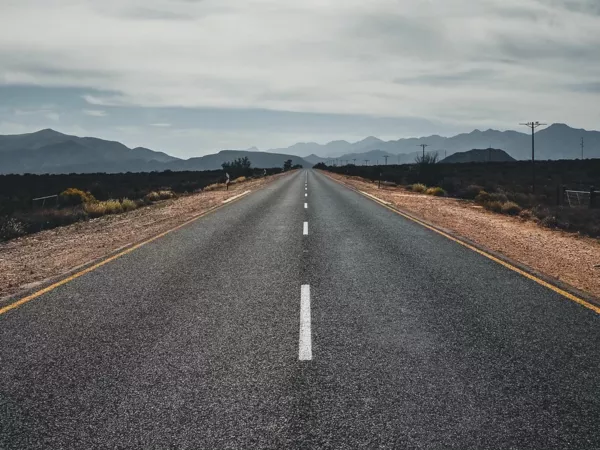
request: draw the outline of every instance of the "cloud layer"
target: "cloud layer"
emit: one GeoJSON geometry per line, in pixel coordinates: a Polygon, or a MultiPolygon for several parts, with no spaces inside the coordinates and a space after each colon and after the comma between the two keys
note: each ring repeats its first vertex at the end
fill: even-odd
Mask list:
{"type": "MultiPolygon", "coordinates": [[[[397,118],[425,119],[448,128],[490,127],[514,127],[519,121],[537,119],[594,128],[600,118],[600,7],[595,0],[372,0],[143,0],[79,0],[18,0],[0,5],[0,84],[79,88],[88,107],[79,109],[83,115],[105,117],[107,107],[147,108],[191,108],[248,109],[397,118]]],[[[170,118],[158,118],[147,125],[170,124],[169,131],[178,127],[170,118]]]]}

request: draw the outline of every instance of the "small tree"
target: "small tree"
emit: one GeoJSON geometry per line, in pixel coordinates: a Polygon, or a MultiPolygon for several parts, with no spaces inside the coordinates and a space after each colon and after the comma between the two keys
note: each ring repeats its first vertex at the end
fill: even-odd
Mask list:
{"type": "Polygon", "coordinates": [[[246,176],[250,175],[251,163],[248,157],[241,157],[229,162],[222,163],[222,167],[224,171],[229,173],[232,177],[236,178],[240,176],[246,176]]]}
{"type": "Polygon", "coordinates": [[[284,162],[283,169],[285,171],[287,171],[291,170],[292,166],[292,161],[293,160],[289,159],[284,162]]]}

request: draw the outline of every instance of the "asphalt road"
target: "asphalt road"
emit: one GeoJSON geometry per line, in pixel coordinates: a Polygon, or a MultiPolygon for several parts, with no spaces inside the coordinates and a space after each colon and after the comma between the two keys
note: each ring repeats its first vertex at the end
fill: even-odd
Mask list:
{"type": "Polygon", "coordinates": [[[600,449],[600,322],[597,314],[520,275],[385,208],[314,171],[304,170],[293,174],[0,316],[0,449],[183,448],[361,448],[600,449]]]}

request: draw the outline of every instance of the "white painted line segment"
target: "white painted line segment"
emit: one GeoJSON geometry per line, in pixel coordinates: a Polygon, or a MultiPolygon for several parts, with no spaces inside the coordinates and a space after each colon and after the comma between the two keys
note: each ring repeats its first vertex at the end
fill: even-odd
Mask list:
{"type": "Polygon", "coordinates": [[[307,197],[307,193],[305,193],[305,197],[307,197]]]}
{"type": "Polygon", "coordinates": [[[304,222],[303,225],[303,235],[308,235],[308,222],[304,222]]]}
{"type": "Polygon", "coordinates": [[[381,203],[388,205],[392,204],[391,203],[378,198],[378,197],[372,195],[366,192],[363,191],[359,191],[363,194],[381,203]]]}
{"type": "Polygon", "coordinates": [[[304,203],[304,209],[307,209],[307,203],[304,203]]]}
{"type": "Polygon", "coordinates": [[[307,361],[312,360],[311,324],[310,290],[310,285],[301,285],[301,297],[300,320],[299,351],[298,359],[301,361],[307,361]]]}
{"type": "Polygon", "coordinates": [[[222,202],[223,203],[227,203],[234,200],[251,192],[250,190],[249,190],[242,193],[227,199],[222,202]]]}

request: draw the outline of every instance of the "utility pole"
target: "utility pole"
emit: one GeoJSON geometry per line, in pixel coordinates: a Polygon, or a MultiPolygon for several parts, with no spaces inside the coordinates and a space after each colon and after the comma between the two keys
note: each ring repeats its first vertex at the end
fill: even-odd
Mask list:
{"type": "Polygon", "coordinates": [[[365,161],[365,165],[368,165],[369,160],[363,160],[365,161]]]}
{"type": "Polygon", "coordinates": [[[387,156],[383,156],[385,160],[385,165],[387,165],[388,156],[386,155],[387,156]]]}
{"type": "Polygon", "coordinates": [[[423,154],[422,158],[423,156],[423,161],[424,163],[425,155],[425,148],[429,146],[428,144],[420,144],[416,146],[422,147],[423,151],[422,156],[423,154]]]}
{"type": "Polygon", "coordinates": [[[532,191],[535,195],[535,185],[536,181],[535,174],[535,143],[534,139],[535,129],[541,126],[547,125],[538,121],[534,122],[521,123],[519,124],[526,126],[530,128],[532,132],[532,191]]]}
{"type": "Polygon", "coordinates": [[[581,137],[581,158],[583,161],[584,157],[584,139],[585,138],[581,137]]]}
{"type": "Polygon", "coordinates": [[[355,166],[356,164],[356,158],[353,158],[353,162],[355,166]]]}

